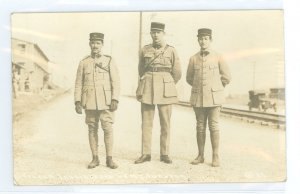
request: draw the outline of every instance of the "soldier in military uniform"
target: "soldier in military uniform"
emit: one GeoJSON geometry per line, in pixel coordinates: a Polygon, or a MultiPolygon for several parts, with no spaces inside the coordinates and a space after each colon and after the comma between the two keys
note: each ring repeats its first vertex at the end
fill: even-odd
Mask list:
{"type": "Polygon", "coordinates": [[[135,161],[136,164],[145,162],[151,160],[151,142],[153,122],[156,104],[157,105],[160,121],[161,128],[160,143],[160,161],[170,164],[172,161],[169,156],[170,130],[170,121],[172,109],[172,104],[177,102],[177,93],[175,84],[178,82],[181,77],[181,72],[179,59],[175,48],[165,43],[164,40],[165,31],[164,33],[165,24],[155,22],[151,22],[151,36],[154,43],[144,46],[140,54],[138,70],[139,70],[140,82],[137,91],[137,100],[141,102],[142,126],[142,154],[140,158],[135,161]]]}
{"type": "Polygon", "coordinates": [[[197,132],[198,156],[190,163],[195,165],[204,162],[204,149],[206,134],[206,125],[208,120],[208,126],[209,126],[212,149],[213,153],[212,158],[212,166],[216,167],[220,165],[218,151],[219,153],[219,116],[222,103],[224,103],[224,89],[227,84],[229,84],[231,78],[228,66],[227,65],[220,54],[210,48],[210,45],[212,41],[212,29],[203,28],[198,30],[198,42],[201,48],[201,50],[191,57],[189,63],[187,71],[186,80],[192,87],[190,102],[193,107],[196,116],[197,124],[197,132]]]}
{"type": "Polygon", "coordinates": [[[112,159],[113,137],[113,130],[112,126],[114,121],[114,112],[117,108],[120,89],[120,81],[117,67],[112,57],[101,53],[101,49],[104,41],[104,34],[100,33],[90,33],[90,40],[89,44],[91,49],[91,54],[83,59],[78,66],[75,88],[75,109],[78,114],[82,114],[82,109],[85,109],[86,116],[85,121],[88,126],[89,132],[89,141],[93,159],[89,164],[87,168],[94,168],[99,165],[98,152],[98,124],[100,119],[102,129],[104,132],[104,139],[106,151],[106,163],[107,167],[114,169],[118,167],[112,159]]]}

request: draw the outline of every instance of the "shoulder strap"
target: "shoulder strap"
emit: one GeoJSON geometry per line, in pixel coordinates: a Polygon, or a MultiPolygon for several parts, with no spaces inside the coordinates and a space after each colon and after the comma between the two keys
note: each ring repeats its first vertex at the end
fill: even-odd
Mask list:
{"type": "Polygon", "coordinates": [[[157,55],[146,65],[145,64],[145,69],[149,67],[151,64],[152,66],[152,64],[156,58],[157,59],[160,55],[163,55],[169,46],[170,45],[166,45],[163,51],[164,52],[162,52],[157,55]]]}
{"type": "Polygon", "coordinates": [[[102,66],[100,66],[96,64],[97,66],[98,67],[108,72],[110,71],[110,64],[112,57],[108,55],[103,55],[109,58],[109,60],[108,65],[104,67],[102,66]]]}

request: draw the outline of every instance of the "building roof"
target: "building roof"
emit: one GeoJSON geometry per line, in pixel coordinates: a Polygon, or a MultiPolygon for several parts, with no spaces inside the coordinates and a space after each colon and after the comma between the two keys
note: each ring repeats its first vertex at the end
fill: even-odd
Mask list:
{"type": "Polygon", "coordinates": [[[12,40],[21,41],[26,43],[31,44],[36,48],[47,61],[50,61],[46,55],[38,45],[37,43],[30,42],[28,41],[15,38],[11,38],[12,40]]]}
{"type": "Polygon", "coordinates": [[[49,61],[50,61],[46,55],[38,45],[38,44],[24,40],[19,39],[15,38],[11,38],[12,40],[13,42],[13,40],[17,41],[22,42],[33,45],[34,47],[41,55],[47,62],[47,67],[43,66],[45,65],[39,64],[33,61],[34,63],[34,64],[38,65],[41,69],[47,73],[49,73],[48,66],[49,61]]]}

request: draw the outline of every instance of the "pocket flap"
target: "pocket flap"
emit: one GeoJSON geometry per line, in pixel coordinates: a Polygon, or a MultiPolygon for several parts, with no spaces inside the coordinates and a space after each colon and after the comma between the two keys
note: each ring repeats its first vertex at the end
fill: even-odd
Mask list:
{"type": "Polygon", "coordinates": [[[197,88],[192,88],[192,93],[200,93],[201,91],[201,89],[197,88]]]}
{"type": "Polygon", "coordinates": [[[173,82],[174,82],[173,78],[171,76],[167,76],[163,78],[164,83],[173,82]]]}
{"type": "Polygon", "coordinates": [[[84,73],[87,74],[89,74],[93,71],[89,68],[85,68],[87,69],[84,69],[84,73]]]}
{"type": "Polygon", "coordinates": [[[210,64],[209,67],[210,69],[214,69],[218,68],[218,65],[212,64],[210,64]]]}
{"type": "Polygon", "coordinates": [[[194,69],[200,69],[200,66],[198,65],[194,65],[194,69]]]}
{"type": "Polygon", "coordinates": [[[153,57],[154,55],[151,53],[146,53],[145,52],[144,57],[149,58],[153,57]]]}

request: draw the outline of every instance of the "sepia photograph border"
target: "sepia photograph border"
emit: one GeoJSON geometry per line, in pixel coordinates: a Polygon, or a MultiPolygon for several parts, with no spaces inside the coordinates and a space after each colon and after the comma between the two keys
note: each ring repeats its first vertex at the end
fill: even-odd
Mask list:
{"type": "MultiPolygon", "coordinates": [[[[6,177],[6,181],[1,183],[5,186],[3,191],[14,192],[47,192],[62,191],[68,193],[72,190],[71,192],[82,193],[87,191],[92,192],[98,192],[104,188],[104,192],[112,192],[117,193],[124,189],[130,192],[145,192],[143,188],[144,187],[148,188],[148,192],[155,192],[162,190],[169,192],[187,191],[192,193],[199,191],[210,193],[213,192],[228,192],[230,191],[241,192],[245,191],[245,186],[248,192],[258,192],[262,191],[267,192],[284,192],[287,186],[293,189],[294,179],[297,176],[289,166],[296,166],[295,163],[299,157],[295,157],[294,163],[288,162],[288,180],[287,184],[283,183],[276,184],[270,183],[246,184],[248,183],[234,184],[204,184],[184,185],[180,184],[172,185],[144,185],[101,186],[97,186],[92,188],[88,186],[65,186],[59,187],[55,186],[37,187],[20,187],[12,186],[12,151],[11,146],[12,140],[12,136],[10,131],[12,118],[11,117],[11,85],[5,84],[4,89],[7,93],[7,94],[3,101],[2,101],[6,111],[2,113],[4,120],[2,129],[8,129],[1,133],[1,142],[3,142],[4,148],[0,150],[5,152],[4,155],[10,160],[1,161],[0,166],[1,172],[4,172],[2,177],[6,177]],[[289,179],[292,179],[291,183],[289,183],[289,179]],[[10,101],[10,105],[6,103],[10,101]]],[[[1,55],[4,56],[3,64],[10,64],[11,60],[10,55],[10,37],[9,28],[10,24],[7,19],[12,12],[68,12],[78,12],[79,5],[69,1],[65,4],[61,5],[52,2],[47,6],[52,5],[52,7],[42,7],[39,3],[32,1],[32,4],[25,8],[20,5],[16,6],[12,9],[7,4],[3,7],[7,9],[4,30],[4,34],[2,29],[1,34],[5,35],[1,37],[1,55]],[[65,6],[67,5],[72,5],[72,8],[65,6]]],[[[255,7],[252,2],[252,8],[248,3],[247,6],[239,4],[237,0],[234,5],[228,6],[228,4],[218,8],[205,4],[206,10],[213,9],[282,9],[281,1],[274,3],[266,2],[266,4],[262,5],[254,1],[255,7]]],[[[287,66],[288,74],[291,75],[290,79],[287,75],[287,87],[291,89],[290,85],[297,86],[291,82],[291,78],[296,78],[294,74],[291,73],[289,64],[294,63],[298,60],[291,57],[292,53],[287,54],[287,66]]],[[[11,83],[11,66],[7,65],[1,73],[1,77],[2,83],[11,83]]],[[[106,0],[106,8],[97,10],[98,11],[114,11],[114,5],[123,7],[124,11],[133,11],[128,9],[128,5],[122,1],[113,5],[109,4],[106,0]]],[[[287,155],[291,157],[292,153],[299,153],[299,149],[291,148],[292,146],[298,145],[295,138],[291,138],[292,131],[286,134],[289,136],[287,141],[293,141],[292,145],[288,146],[287,155]]],[[[91,11],[95,9],[90,3],[82,3],[84,6],[80,12],[91,11]]],[[[287,127],[295,127],[294,122],[295,117],[288,115],[289,117],[287,127]]],[[[292,21],[285,20],[285,26],[289,26],[289,32],[294,35],[296,34],[291,32],[292,21]]],[[[292,50],[290,47],[292,42],[291,37],[286,37],[288,51],[292,50]]],[[[295,97],[299,96],[299,92],[296,92],[296,94],[293,98],[288,93],[287,98],[296,103],[295,97]]],[[[173,10],[174,7],[167,5],[161,10],[173,10]]],[[[188,7],[183,7],[183,9],[195,9],[195,7],[184,3],[188,7]]],[[[287,110],[291,108],[292,102],[287,101],[287,110]]],[[[294,15],[287,13],[289,20],[292,20],[294,15]]],[[[293,114],[299,115],[297,110],[293,110],[293,114]]],[[[0,186],[0,192],[2,192],[2,188],[0,186]]],[[[151,1],[149,2],[153,4],[155,2],[151,1]]],[[[151,6],[146,7],[151,9],[151,6]]],[[[194,2],[195,4],[200,5],[194,2]]]]}

